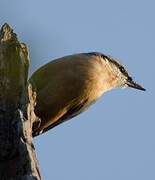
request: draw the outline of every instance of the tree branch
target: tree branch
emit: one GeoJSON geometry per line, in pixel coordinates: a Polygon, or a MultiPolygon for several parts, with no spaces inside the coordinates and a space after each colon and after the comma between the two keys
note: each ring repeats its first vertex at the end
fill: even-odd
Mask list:
{"type": "Polygon", "coordinates": [[[34,121],[35,117],[34,113],[35,95],[32,91],[31,84],[27,85],[27,78],[29,63],[28,51],[26,45],[19,42],[17,36],[13,31],[8,24],[4,24],[0,32],[0,180],[41,180],[41,177],[35,152],[34,147],[32,141],[32,122],[34,121]]]}

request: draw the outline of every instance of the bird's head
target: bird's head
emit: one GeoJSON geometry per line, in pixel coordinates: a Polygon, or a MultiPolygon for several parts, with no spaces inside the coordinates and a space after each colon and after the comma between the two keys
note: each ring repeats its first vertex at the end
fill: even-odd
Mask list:
{"type": "Polygon", "coordinates": [[[145,91],[145,89],[141,86],[135,82],[133,81],[132,77],[128,74],[127,70],[124,65],[123,65],[116,59],[108,55],[106,55],[102,54],[101,56],[103,59],[105,63],[103,64],[106,65],[107,69],[107,71],[110,71],[109,76],[111,76],[111,81],[108,81],[111,83],[111,87],[113,88],[120,87],[130,87],[145,91]]]}

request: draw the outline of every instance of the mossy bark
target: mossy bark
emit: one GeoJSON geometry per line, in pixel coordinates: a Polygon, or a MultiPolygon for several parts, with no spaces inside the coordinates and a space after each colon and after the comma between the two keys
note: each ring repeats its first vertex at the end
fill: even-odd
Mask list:
{"type": "Polygon", "coordinates": [[[35,95],[32,91],[31,84],[27,84],[27,79],[29,64],[28,50],[25,44],[21,44],[18,39],[16,34],[13,31],[8,24],[4,24],[1,29],[0,34],[0,180],[41,180],[41,176],[32,140],[32,123],[35,118],[34,110],[35,100],[35,95]]]}

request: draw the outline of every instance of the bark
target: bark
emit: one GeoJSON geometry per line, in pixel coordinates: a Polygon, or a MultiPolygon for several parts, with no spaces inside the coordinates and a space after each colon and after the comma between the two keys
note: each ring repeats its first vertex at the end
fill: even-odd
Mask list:
{"type": "Polygon", "coordinates": [[[35,152],[34,146],[32,140],[32,123],[35,118],[34,111],[33,113],[35,102],[35,95],[32,91],[31,84],[27,84],[27,79],[29,64],[28,50],[25,44],[21,44],[18,40],[17,35],[13,31],[8,24],[4,24],[0,32],[0,180],[41,180],[41,177],[35,152]]]}

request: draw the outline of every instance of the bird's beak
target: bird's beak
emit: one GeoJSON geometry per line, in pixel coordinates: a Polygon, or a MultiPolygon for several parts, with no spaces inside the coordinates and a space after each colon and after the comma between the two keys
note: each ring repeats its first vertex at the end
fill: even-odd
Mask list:
{"type": "Polygon", "coordinates": [[[145,91],[147,90],[135,82],[131,80],[127,80],[127,84],[126,82],[127,86],[138,89],[144,91],[145,91]]]}

